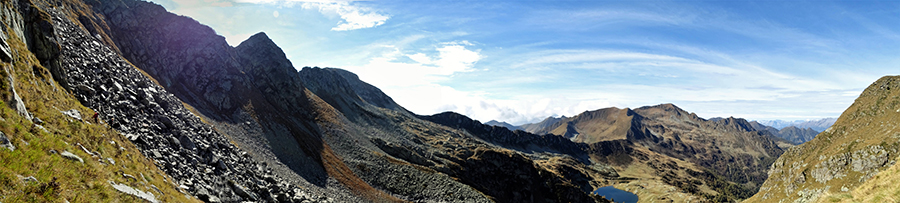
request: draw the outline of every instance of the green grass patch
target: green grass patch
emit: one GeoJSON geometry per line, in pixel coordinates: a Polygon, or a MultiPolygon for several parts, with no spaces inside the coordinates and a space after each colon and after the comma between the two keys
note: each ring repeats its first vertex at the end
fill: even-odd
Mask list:
{"type": "Polygon", "coordinates": [[[0,147],[0,202],[141,202],[137,198],[117,191],[109,185],[109,181],[127,184],[137,189],[153,193],[160,200],[166,202],[199,202],[195,199],[190,199],[180,192],[171,180],[148,159],[143,156],[135,146],[116,131],[105,125],[78,121],[59,112],[74,109],[87,117],[95,112],[84,106],[52,79],[49,73],[27,49],[25,44],[13,33],[6,33],[13,58],[13,63],[0,63],[0,99],[0,129],[17,148],[13,151],[0,147]],[[8,103],[12,94],[10,86],[14,86],[29,112],[43,121],[42,125],[45,131],[13,110],[8,103]],[[58,152],[68,151],[77,155],[84,159],[84,163],[66,159],[57,154],[51,153],[51,150],[58,152]],[[136,181],[125,179],[122,174],[128,174],[139,177],[142,173],[148,181],[140,180],[136,181]],[[90,151],[99,153],[99,157],[93,157],[76,144],[80,144],[90,151]],[[115,159],[115,165],[107,163],[106,158],[115,159]],[[24,177],[34,177],[37,181],[25,181],[24,177]],[[10,75],[15,81],[14,85],[7,79],[10,75]],[[158,192],[150,187],[157,186],[162,192],[158,192]]]}

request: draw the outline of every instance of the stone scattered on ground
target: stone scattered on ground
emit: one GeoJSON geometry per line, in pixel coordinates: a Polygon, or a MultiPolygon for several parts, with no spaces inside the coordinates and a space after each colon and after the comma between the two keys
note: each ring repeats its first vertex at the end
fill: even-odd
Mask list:
{"type": "Polygon", "coordinates": [[[73,118],[79,121],[83,120],[82,119],[81,115],[77,110],[73,109],[65,111],[59,111],[63,114],[73,118]]]}
{"type": "Polygon", "coordinates": [[[135,196],[148,201],[152,203],[157,203],[160,201],[156,199],[155,195],[149,192],[146,192],[136,189],[124,184],[120,184],[110,181],[109,183],[112,187],[121,192],[131,195],[135,196]]]}
{"type": "Polygon", "coordinates": [[[19,175],[17,175],[20,180],[21,180],[25,183],[39,183],[39,182],[35,177],[31,176],[26,177],[19,175]]]}
{"type": "Polygon", "coordinates": [[[0,132],[0,147],[3,147],[13,151],[15,150],[15,146],[12,144],[8,138],[4,133],[0,132]]]}
{"type": "Polygon", "coordinates": [[[83,159],[80,157],[72,153],[67,151],[64,151],[60,153],[61,156],[65,158],[81,162],[82,163],[84,163],[83,159]]]}

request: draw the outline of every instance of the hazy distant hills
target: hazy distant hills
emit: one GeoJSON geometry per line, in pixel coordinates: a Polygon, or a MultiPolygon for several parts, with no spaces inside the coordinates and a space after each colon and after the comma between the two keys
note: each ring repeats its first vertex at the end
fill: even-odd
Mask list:
{"type": "Polygon", "coordinates": [[[563,119],[566,119],[565,115],[560,117],[549,117],[540,122],[536,123],[526,124],[519,126],[521,128],[525,131],[534,133],[535,132],[541,129],[547,128],[550,125],[552,125],[558,122],[563,119]]]}
{"type": "Polygon", "coordinates": [[[801,128],[794,126],[790,126],[782,128],[780,130],[774,127],[763,125],[756,121],[753,121],[749,123],[756,129],[762,131],[766,131],[777,137],[790,141],[795,144],[801,144],[814,138],[820,132],[809,128],[801,128]]]}
{"type": "Polygon", "coordinates": [[[497,126],[501,127],[505,127],[512,131],[519,130],[524,130],[524,128],[517,126],[505,122],[495,121],[497,120],[492,120],[485,123],[483,124],[488,125],[497,126]]]}
{"type": "Polygon", "coordinates": [[[777,120],[762,120],[756,121],[763,125],[770,126],[775,128],[780,129],[790,126],[794,126],[800,128],[800,129],[811,128],[816,131],[820,132],[823,131],[832,125],[837,121],[837,118],[821,118],[823,119],[811,120],[797,120],[793,121],[777,120]]]}
{"type": "MultiPolygon", "coordinates": [[[[798,120],[794,121],[774,120],[751,121],[750,124],[753,128],[759,131],[765,131],[776,137],[782,138],[794,144],[801,144],[814,138],[817,134],[831,126],[837,119],[835,118],[825,118],[816,120],[798,120]]],[[[542,130],[561,121],[567,117],[563,116],[561,117],[549,117],[542,121],[537,123],[531,123],[518,126],[503,122],[492,120],[484,124],[505,127],[511,130],[521,130],[537,134],[550,133],[542,130]]],[[[715,122],[727,119],[720,117],[714,117],[707,120],[715,122]]]]}

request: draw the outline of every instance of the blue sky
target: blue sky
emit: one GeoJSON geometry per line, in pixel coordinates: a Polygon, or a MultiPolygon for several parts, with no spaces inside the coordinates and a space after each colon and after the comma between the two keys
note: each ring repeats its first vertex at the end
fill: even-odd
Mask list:
{"type": "Polygon", "coordinates": [[[482,121],[497,120],[518,124],[539,121],[549,116],[571,115],[606,107],[632,108],[671,102],[704,118],[733,116],[756,120],[791,120],[836,117],[849,106],[864,88],[882,76],[900,74],[900,2],[894,1],[513,1],[394,1],[204,0],[152,0],[175,13],[191,17],[213,28],[235,46],[254,33],[264,31],[282,48],[295,67],[311,66],[343,68],[356,73],[361,79],[378,87],[407,109],[419,114],[455,111],[482,121]]]}

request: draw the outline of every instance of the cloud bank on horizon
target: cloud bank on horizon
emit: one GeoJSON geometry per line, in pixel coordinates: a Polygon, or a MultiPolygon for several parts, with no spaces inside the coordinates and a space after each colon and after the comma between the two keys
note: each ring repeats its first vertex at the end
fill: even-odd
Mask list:
{"type": "Polygon", "coordinates": [[[760,120],[791,120],[836,117],[847,108],[864,88],[883,75],[898,74],[900,57],[900,2],[886,1],[847,2],[835,1],[744,2],[590,1],[405,1],[204,0],[153,0],[173,12],[191,17],[212,27],[234,45],[257,32],[264,31],[284,50],[296,67],[311,66],[344,68],[358,74],[361,79],[378,87],[408,109],[418,114],[431,114],[446,111],[455,111],[483,121],[497,120],[520,124],[539,121],[549,116],[571,115],[606,107],[637,107],[662,103],[672,103],[707,118],[732,116],[760,120]]]}

